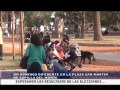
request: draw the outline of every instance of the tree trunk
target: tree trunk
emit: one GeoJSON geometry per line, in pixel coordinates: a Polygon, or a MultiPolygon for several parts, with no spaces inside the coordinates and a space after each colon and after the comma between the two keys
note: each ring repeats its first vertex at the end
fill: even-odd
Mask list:
{"type": "Polygon", "coordinates": [[[85,32],[84,31],[85,23],[83,19],[82,23],[81,30],[80,38],[84,38],[84,34],[85,32]]]}
{"type": "Polygon", "coordinates": [[[94,14],[94,41],[99,41],[103,40],[101,29],[101,25],[100,16],[100,11],[95,11],[94,14]]]}
{"type": "Polygon", "coordinates": [[[11,35],[11,11],[8,11],[8,31],[11,35]]]}
{"type": "Polygon", "coordinates": [[[81,39],[84,38],[84,27],[83,22],[82,20],[81,30],[80,37],[81,39]]]}
{"type": "Polygon", "coordinates": [[[81,25],[78,23],[75,27],[75,38],[81,38],[81,25]]]}
{"type": "Polygon", "coordinates": [[[58,24],[58,38],[61,38],[63,34],[64,24],[64,22],[63,18],[61,19],[60,20],[58,24]]]}
{"type": "Polygon", "coordinates": [[[2,26],[2,11],[0,11],[0,26],[2,26]]]}
{"type": "Polygon", "coordinates": [[[85,25],[85,12],[83,10],[82,15],[82,22],[81,31],[80,38],[84,38],[84,35],[85,31],[84,33],[85,25]]]}
{"type": "MultiPolygon", "coordinates": [[[[55,31],[52,32],[54,32],[53,35],[55,35],[55,33],[57,38],[61,38],[61,37],[63,33],[64,25],[64,21],[62,17],[62,19],[58,17],[57,17],[55,21],[55,31]]],[[[55,36],[53,36],[53,37],[54,37],[55,36]]]]}
{"type": "Polygon", "coordinates": [[[52,37],[54,37],[58,38],[58,27],[59,17],[56,17],[55,20],[55,30],[53,31],[52,29],[52,37]]]}
{"type": "Polygon", "coordinates": [[[15,47],[14,43],[15,39],[14,36],[14,30],[15,32],[14,28],[15,30],[14,25],[15,23],[14,22],[15,18],[14,11],[11,12],[12,16],[11,18],[12,24],[12,48],[13,56],[13,60],[15,60],[15,47]]]}
{"type": "Polygon", "coordinates": [[[24,55],[24,28],[23,24],[24,20],[24,12],[22,11],[20,11],[20,24],[21,36],[21,57],[25,56],[24,55]]]}

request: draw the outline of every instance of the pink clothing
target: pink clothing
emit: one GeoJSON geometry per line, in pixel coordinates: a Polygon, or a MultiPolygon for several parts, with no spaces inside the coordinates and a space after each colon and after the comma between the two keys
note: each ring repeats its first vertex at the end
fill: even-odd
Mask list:
{"type": "Polygon", "coordinates": [[[62,50],[58,52],[61,57],[63,58],[64,56],[64,54],[62,50]]]}
{"type": "Polygon", "coordinates": [[[58,51],[59,54],[63,59],[64,55],[64,54],[61,46],[55,46],[55,47],[58,51]]]}
{"type": "Polygon", "coordinates": [[[58,59],[63,59],[60,55],[54,47],[54,50],[49,52],[53,55],[53,58],[56,57],[60,58],[58,59]]]}

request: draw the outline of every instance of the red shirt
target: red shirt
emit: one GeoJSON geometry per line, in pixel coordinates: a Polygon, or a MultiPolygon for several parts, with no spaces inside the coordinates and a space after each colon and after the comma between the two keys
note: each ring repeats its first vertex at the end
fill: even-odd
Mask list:
{"type": "Polygon", "coordinates": [[[55,46],[55,47],[57,50],[60,56],[63,58],[64,56],[63,49],[62,51],[61,46],[55,46]]]}

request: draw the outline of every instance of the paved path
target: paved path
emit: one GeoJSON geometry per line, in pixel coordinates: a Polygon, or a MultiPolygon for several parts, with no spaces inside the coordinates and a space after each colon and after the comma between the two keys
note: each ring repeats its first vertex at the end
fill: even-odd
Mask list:
{"type": "Polygon", "coordinates": [[[103,53],[95,52],[93,52],[96,59],[104,60],[111,61],[120,62],[120,55],[107,54],[103,53]]]}

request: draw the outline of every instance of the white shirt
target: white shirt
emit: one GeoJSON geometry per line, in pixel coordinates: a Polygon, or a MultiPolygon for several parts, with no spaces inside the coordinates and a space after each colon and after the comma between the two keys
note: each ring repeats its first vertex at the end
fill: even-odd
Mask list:
{"type": "Polygon", "coordinates": [[[44,32],[44,26],[42,24],[40,27],[40,32],[44,32]]]}
{"type": "Polygon", "coordinates": [[[3,44],[3,34],[2,36],[3,32],[2,34],[2,28],[0,26],[0,44],[3,44]]]}
{"type": "Polygon", "coordinates": [[[71,56],[68,54],[70,52],[66,52],[65,55],[65,59],[66,59],[71,56]]]}

